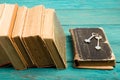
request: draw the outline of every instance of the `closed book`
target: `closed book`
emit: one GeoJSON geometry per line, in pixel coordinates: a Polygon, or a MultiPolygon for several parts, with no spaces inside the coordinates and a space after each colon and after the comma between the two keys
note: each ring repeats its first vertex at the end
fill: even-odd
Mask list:
{"type": "Polygon", "coordinates": [[[32,8],[28,9],[28,11],[26,17],[25,23],[22,36],[22,40],[27,51],[29,55],[32,60],[33,64],[37,67],[49,67],[54,66],[54,64],[49,54],[49,51],[48,51],[44,42],[42,38],[41,37],[41,31],[42,31],[41,29],[43,25],[44,13],[45,11],[44,6],[40,5],[41,6],[36,6],[32,8]]]}
{"type": "Polygon", "coordinates": [[[22,35],[24,25],[27,11],[27,7],[19,7],[17,11],[16,19],[14,25],[14,27],[12,33],[12,38],[11,36],[13,44],[13,45],[19,55],[19,56],[24,64],[28,67],[33,67],[33,64],[28,54],[23,45],[21,37],[22,35]]]}
{"type": "Polygon", "coordinates": [[[58,20],[54,9],[46,9],[45,13],[44,24],[42,28],[42,36],[41,36],[45,42],[47,47],[49,51],[49,53],[51,57],[54,62],[55,65],[57,69],[65,69],[66,67],[66,45],[65,47],[66,40],[64,32],[61,26],[59,21],[58,20]]]}
{"type": "Polygon", "coordinates": [[[103,29],[101,28],[78,28],[74,29],[70,29],[70,32],[72,37],[74,49],[74,66],[77,68],[85,68],[100,69],[113,69],[113,68],[115,65],[115,57],[112,51],[107,38],[106,37],[103,29]]]}

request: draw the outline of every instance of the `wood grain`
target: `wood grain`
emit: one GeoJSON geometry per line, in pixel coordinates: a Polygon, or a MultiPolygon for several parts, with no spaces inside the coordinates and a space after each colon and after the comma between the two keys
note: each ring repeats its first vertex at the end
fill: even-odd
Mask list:
{"type": "Polygon", "coordinates": [[[0,73],[1,71],[0,75],[1,73],[0,78],[2,78],[4,80],[11,79],[16,80],[20,79],[19,80],[23,79],[30,80],[30,79],[35,80],[58,80],[56,79],[61,80],[94,80],[92,79],[96,80],[100,79],[101,80],[115,80],[113,79],[119,80],[120,78],[119,76],[120,72],[120,64],[118,63],[116,64],[116,68],[113,70],[100,70],[84,69],[77,69],[72,67],[73,65],[74,64],[70,62],[69,64],[68,62],[68,66],[69,66],[67,69],[63,70],[57,70],[54,68],[42,68],[36,69],[38,68],[33,68],[23,71],[16,71],[12,68],[0,68],[0,73]],[[9,76],[6,76],[7,75],[9,76]]]}
{"type": "Polygon", "coordinates": [[[111,25],[115,25],[120,24],[120,17],[119,19],[120,15],[120,9],[99,9],[101,10],[97,9],[87,9],[81,10],[77,9],[73,9],[69,10],[65,9],[63,10],[56,10],[57,12],[58,17],[62,25],[72,25],[70,26],[75,25],[104,25],[102,24],[111,25]]]}
{"type": "Polygon", "coordinates": [[[97,0],[49,0],[51,1],[47,0],[0,0],[0,3],[13,3],[11,4],[15,3],[13,4],[17,3],[21,6],[26,5],[28,7],[33,7],[33,6],[42,4],[46,6],[47,8],[62,9],[113,9],[120,8],[119,4],[120,6],[120,0],[115,0],[117,1],[111,0],[99,0],[101,1],[97,0]]]}

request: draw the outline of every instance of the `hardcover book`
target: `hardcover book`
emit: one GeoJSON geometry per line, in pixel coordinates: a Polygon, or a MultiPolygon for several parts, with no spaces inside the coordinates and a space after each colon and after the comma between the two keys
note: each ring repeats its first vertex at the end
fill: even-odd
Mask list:
{"type": "Polygon", "coordinates": [[[28,54],[32,60],[33,64],[38,67],[49,67],[54,66],[54,64],[49,54],[49,51],[48,51],[44,42],[42,38],[41,39],[41,34],[43,22],[44,15],[43,17],[45,10],[44,6],[40,5],[42,6],[37,6],[30,9],[29,8],[26,16],[26,18],[25,23],[22,36],[22,39],[26,49],[28,52],[28,54]]]}
{"type": "Polygon", "coordinates": [[[12,38],[13,45],[19,55],[19,56],[22,60],[24,64],[28,67],[33,67],[33,64],[27,52],[24,47],[23,43],[22,42],[22,38],[21,38],[24,26],[24,24],[26,16],[27,11],[27,7],[19,7],[17,13],[15,22],[14,27],[12,33],[11,40],[12,38]]]}
{"type": "Polygon", "coordinates": [[[74,29],[70,29],[70,34],[71,32],[73,42],[74,50],[74,66],[77,68],[86,68],[101,69],[113,69],[113,68],[115,65],[115,57],[110,47],[110,45],[108,41],[102,28],[78,28],[74,29]]]}
{"type": "Polygon", "coordinates": [[[52,59],[53,60],[56,67],[56,68],[61,69],[67,68],[66,67],[66,51],[65,47],[66,48],[65,46],[66,40],[64,32],[61,26],[59,21],[58,20],[54,9],[46,9],[45,13],[44,24],[42,28],[42,36],[41,36],[45,42],[47,47],[49,51],[49,53],[52,59]]]}

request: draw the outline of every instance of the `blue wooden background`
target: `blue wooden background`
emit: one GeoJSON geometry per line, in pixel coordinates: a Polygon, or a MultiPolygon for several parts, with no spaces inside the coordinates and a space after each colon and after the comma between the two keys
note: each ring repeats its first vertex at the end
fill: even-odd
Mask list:
{"type": "Polygon", "coordinates": [[[63,28],[66,35],[67,41],[66,48],[67,46],[67,62],[68,66],[67,69],[63,70],[58,70],[54,68],[31,68],[26,70],[20,71],[15,70],[11,67],[12,68],[0,68],[0,80],[120,80],[120,0],[0,0],[0,3],[10,3],[14,4],[16,3],[20,5],[18,6],[22,6],[33,7],[33,6],[42,4],[46,6],[46,8],[52,8],[56,9],[56,12],[61,23],[63,28]],[[78,27],[103,27],[106,33],[107,37],[109,41],[113,51],[116,57],[116,68],[115,66],[114,70],[99,70],[81,69],[77,69],[73,68],[73,57],[72,53],[73,53],[72,43],[69,31],[70,28],[75,28],[78,27]]]}

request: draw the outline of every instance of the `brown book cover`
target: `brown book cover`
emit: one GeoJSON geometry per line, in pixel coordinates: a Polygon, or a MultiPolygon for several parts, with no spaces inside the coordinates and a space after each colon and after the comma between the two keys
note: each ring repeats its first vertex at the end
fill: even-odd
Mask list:
{"type": "Polygon", "coordinates": [[[70,29],[70,34],[71,32],[73,42],[74,50],[74,66],[77,68],[86,68],[101,69],[113,69],[113,68],[115,65],[115,57],[111,49],[108,41],[102,28],[77,28],[75,29],[70,29]]]}

